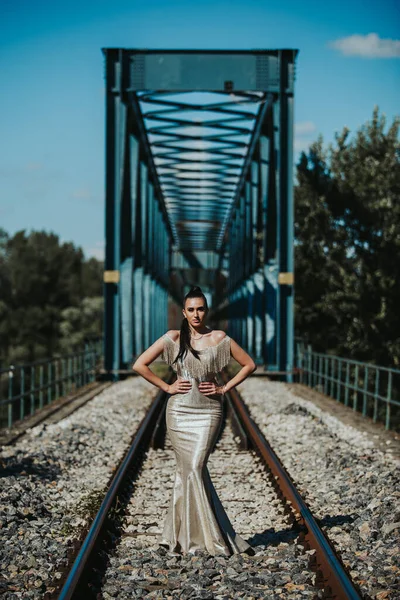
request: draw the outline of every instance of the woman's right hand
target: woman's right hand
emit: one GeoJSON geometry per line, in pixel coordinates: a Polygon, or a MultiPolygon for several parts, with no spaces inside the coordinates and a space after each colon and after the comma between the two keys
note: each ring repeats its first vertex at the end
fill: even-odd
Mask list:
{"type": "Polygon", "coordinates": [[[170,395],[180,394],[184,394],[188,393],[191,389],[192,385],[190,381],[188,380],[180,379],[178,378],[174,383],[169,385],[168,392],[166,392],[170,395]]]}

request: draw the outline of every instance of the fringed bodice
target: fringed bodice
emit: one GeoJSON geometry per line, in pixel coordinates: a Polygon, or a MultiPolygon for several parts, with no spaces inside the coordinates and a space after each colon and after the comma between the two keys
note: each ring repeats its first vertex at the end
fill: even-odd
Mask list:
{"type": "Polygon", "coordinates": [[[226,367],[230,359],[230,336],[225,336],[218,344],[209,346],[199,351],[199,359],[197,359],[189,350],[180,365],[178,362],[173,363],[179,351],[179,344],[175,342],[166,334],[163,336],[164,342],[164,346],[162,356],[163,360],[179,375],[185,370],[189,376],[199,380],[211,380],[226,367]]]}

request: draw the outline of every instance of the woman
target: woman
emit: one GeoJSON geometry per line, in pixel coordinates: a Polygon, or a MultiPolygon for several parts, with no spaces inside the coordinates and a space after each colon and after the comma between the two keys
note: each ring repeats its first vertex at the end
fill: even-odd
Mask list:
{"type": "Polygon", "coordinates": [[[206,466],[209,455],[214,445],[221,425],[223,395],[250,375],[256,368],[254,361],[237,343],[222,331],[209,329],[205,324],[208,311],[207,300],[199,287],[195,287],[185,296],[183,310],[184,317],[180,331],[170,330],[148,348],[135,362],[133,369],[143,377],[169,394],[166,412],[166,426],[176,457],[176,474],[171,500],[162,535],[159,543],[173,552],[184,553],[193,553],[197,550],[205,551],[212,555],[229,555],[241,552],[252,552],[250,547],[234,530],[224,510],[212,483],[206,466]],[[152,373],[148,366],[160,355],[177,372],[177,380],[170,385],[152,373]],[[229,361],[231,356],[243,367],[227,384],[222,385],[219,374],[229,361]]]}

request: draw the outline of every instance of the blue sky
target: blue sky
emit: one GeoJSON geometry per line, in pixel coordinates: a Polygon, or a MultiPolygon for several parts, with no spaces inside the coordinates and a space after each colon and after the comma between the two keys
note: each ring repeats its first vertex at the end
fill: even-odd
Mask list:
{"type": "Polygon", "coordinates": [[[0,114],[0,225],[11,234],[20,229],[43,229],[57,233],[63,241],[72,241],[83,248],[87,256],[102,256],[104,239],[104,91],[102,47],[204,49],[298,48],[295,106],[296,156],[321,134],[328,143],[345,124],[353,131],[371,117],[374,105],[378,105],[390,123],[400,112],[400,12],[397,1],[348,0],[323,3],[312,0],[293,0],[278,3],[265,0],[230,1],[150,0],[79,2],[0,0],[0,67],[1,79],[0,114]]]}

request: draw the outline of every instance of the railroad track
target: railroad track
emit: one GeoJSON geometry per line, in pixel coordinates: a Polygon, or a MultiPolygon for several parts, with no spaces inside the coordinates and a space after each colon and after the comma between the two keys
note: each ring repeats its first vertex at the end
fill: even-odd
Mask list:
{"type": "Polygon", "coordinates": [[[165,437],[164,412],[166,396],[160,391],[139,428],[131,446],[120,464],[70,571],[51,599],[130,598],[143,598],[152,591],[156,598],[187,598],[242,597],[246,592],[257,598],[270,598],[277,589],[289,595],[275,597],[304,598],[360,599],[360,595],[330,543],[307,507],[281,463],[250,416],[238,393],[233,389],[228,398],[226,418],[216,448],[208,461],[211,478],[236,530],[258,550],[254,556],[212,557],[203,556],[187,557],[174,556],[155,546],[167,510],[175,466],[173,451],[165,437]]]}

